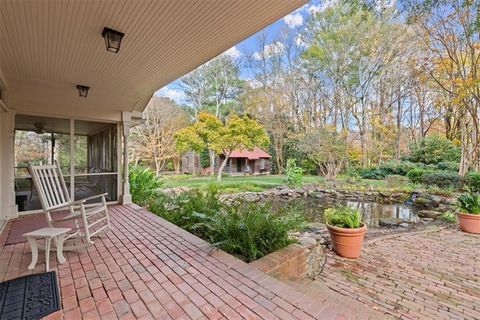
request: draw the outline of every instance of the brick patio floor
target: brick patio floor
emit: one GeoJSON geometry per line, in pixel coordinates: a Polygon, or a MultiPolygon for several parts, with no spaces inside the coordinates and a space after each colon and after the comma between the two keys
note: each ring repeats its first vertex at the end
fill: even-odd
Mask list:
{"type": "MultiPolygon", "coordinates": [[[[366,319],[378,317],[376,312],[349,298],[343,297],[341,307],[338,301],[321,297],[313,298],[261,272],[249,265],[219,250],[215,250],[206,242],[136,206],[116,206],[109,207],[114,230],[96,240],[95,244],[87,249],[68,252],[67,263],[57,266],[52,253],[50,261],[52,269],[58,271],[61,292],[62,310],[47,317],[47,319],[135,319],[306,319],[366,319]],[[357,308],[348,308],[355,303],[357,308]]],[[[43,253],[39,255],[39,263],[33,271],[26,270],[31,258],[29,246],[25,243],[4,246],[11,222],[0,236],[0,282],[32,273],[44,272],[43,253]]]]}
{"type": "Polygon", "coordinates": [[[455,227],[428,232],[404,234],[397,237],[378,239],[365,245],[361,258],[354,260],[343,259],[328,253],[327,264],[322,274],[317,281],[342,294],[351,297],[383,312],[402,319],[480,319],[480,236],[463,233],[455,227]]]}

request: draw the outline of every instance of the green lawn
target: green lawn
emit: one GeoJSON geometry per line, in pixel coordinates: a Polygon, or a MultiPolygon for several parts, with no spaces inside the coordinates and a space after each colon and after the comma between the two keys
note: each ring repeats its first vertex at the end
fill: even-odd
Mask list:
{"type": "MultiPolygon", "coordinates": [[[[281,185],[285,185],[286,176],[282,175],[271,175],[267,176],[237,176],[233,177],[229,176],[223,177],[219,187],[225,192],[244,192],[246,191],[257,192],[276,187],[281,185]]],[[[342,189],[369,190],[379,190],[377,191],[389,190],[410,192],[415,188],[411,184],[407,184],[393,187],[388,185],[384,180],[369,180],[365,179],[353,182],[344,177],[340,177],[334,182],[330,182],[326,183],[324,178],[319,176],[303,176],[303,184],[318,184],[327,187],[342,189]]],[[[183,187],[197,187],[202,189],[207,187],[209,183],[216,183],[216,177],[204,176],[193,177],[189,175],[167,175],[161,177],[164,188],[183,187]]]]}
{"type": "MultiPolygon", "coordinates": [[[[237,176],[233,177],[227,176],[222,178],[220,185],[221,189],[226,192],[256,191],[260,191],[285,184],[286,177],[282,175],[270,175],[268,176],[237,176]]],[[[171,187],[198,187],[202,188],[207,186],[210,183],[216,183],[216,177],[204,176],[193,177],[188,175],[173,175],[171,176],[164,176],[161,178],[164,184],[164,187],[170,188],[171,187]]],[[[324,181],[323,177],[315,176],[306,176],[304,179],[304,183],[323,183],[324,181]]]]}

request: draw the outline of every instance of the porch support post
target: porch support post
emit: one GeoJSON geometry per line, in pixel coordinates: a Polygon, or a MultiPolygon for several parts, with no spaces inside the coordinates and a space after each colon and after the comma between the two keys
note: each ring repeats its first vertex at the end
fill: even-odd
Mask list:
{"type": "Polygon", "coordinates": [[[123,145],[123,177],[122,194],[120,200],[121,204],[132,204],[132,198],[130,192],[129,178],[128,163],[128,137],[130,129],[131,119],[131,112],[122,112],[122,123],[123,145]]]}
{"type": "Polygon", "coordinates": [[[0,109],[0,231],[2,228],[2,221],[18,217],[17,207],[15,203],[15,199],[14,176],[15,172],[14,155],[14,128],[15,114],[13,110],[7,109],[6,113],[3,109],[0,109]]]}

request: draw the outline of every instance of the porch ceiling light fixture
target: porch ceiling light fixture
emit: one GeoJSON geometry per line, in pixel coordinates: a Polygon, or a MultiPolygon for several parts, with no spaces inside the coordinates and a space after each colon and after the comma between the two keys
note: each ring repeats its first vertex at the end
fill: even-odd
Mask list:
{"type": "Polygon", "coordinates": [[[90,87],[82,85],[77,85],[76,87],[78,91],[79,95],[79,97],[81,97],[86,98],[88,94],[88,92],[90,88],[90,87]]]}
{"type": "Polygon", "coordinates": [[[107,51],[118,53],[120,49],[121,41],[124,35],[124,33],[105,27],[102,32],[102,37],[104,38],[106,46],[107,51]]]}

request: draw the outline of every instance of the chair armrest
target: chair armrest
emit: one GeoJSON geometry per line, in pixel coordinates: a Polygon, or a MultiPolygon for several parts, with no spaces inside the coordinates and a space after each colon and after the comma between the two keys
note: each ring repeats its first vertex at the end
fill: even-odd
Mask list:
{"type": "Polygon", "coordinates": [[[81,199],[71,202],[70,203],[57,206],[50,208],[49,211],[57,211],[61,209],[73,207],[71,206],[77,206],[82,204],[89,200],[101,197],[108,195],[108,193],[102,193],[104,194],[100,194],[82,199],[81,199]]]}
{"type": "Polygon", "coordinates": [[[75,205],[73,204],[75,203],[69,203],[61,205],[60,205],[53,207],[49,208],[48,212],[49,211],[58,211],[65,208],[69,208],[75,205]]]}
{"type": "Polygon", "coordinates": [[[71,205],[76,205],[84,203],[89,200],[101,197],[108,195],[108,193],[102,193],[104,194],[100,194],[93,196],[77,200],[71,203],[71,205]]]}

